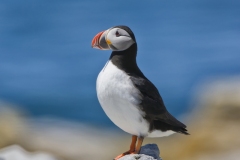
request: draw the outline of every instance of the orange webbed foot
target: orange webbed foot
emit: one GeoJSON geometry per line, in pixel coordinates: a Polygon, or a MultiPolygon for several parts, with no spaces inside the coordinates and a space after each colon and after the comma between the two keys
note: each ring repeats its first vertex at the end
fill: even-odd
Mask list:
{"type": "Polygon", "coordinates": [[[136,154],[135,151],[129,151],[125,152],[121,154],[114,158],[114,160],[117,160],[126,155],[131,154],[136,154]]]}
{"type": "Polygon", "coordinates": [[[132,136],[132,142],[130,146],[130,150],[119,155],[115,158],[113,159],[116,160],[117,160],[126,155],[131,154],[138,154],[139,152],[144,138],[143,137],[139,137],[138,139],[138,143],[136,147],[137,136],[132,136]]]}

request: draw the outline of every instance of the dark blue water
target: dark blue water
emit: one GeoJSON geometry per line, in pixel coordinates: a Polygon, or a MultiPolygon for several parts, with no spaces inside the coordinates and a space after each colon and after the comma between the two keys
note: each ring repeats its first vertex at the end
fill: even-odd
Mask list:
{"type": "Polygon", "coordinates": [[[128,25],[134,32],[138,43],[138,64],[147,77],[157,86],[170,112],[177,116],[188,111],[192,106],[188,105],[194,91],[194,87],[200,84],[205,80],[212,77],[222,77],[240,75],[240,0],[208,0],[156,1],[138,1],[134,0],[108,1],[86,1],[41,0],[9,1],[0,1],[0,99],[16,104],[28,111],[32,116],[43,116],[47,115],[87,122],[106,124],[112,124],[104,114],[97,100],[95,88],[95,83],[98,73],[104,65],[110,55],[110,51],[102,51],[91,49],[90,44],[93,37],[98,32],[120,24],[128,25]]]}

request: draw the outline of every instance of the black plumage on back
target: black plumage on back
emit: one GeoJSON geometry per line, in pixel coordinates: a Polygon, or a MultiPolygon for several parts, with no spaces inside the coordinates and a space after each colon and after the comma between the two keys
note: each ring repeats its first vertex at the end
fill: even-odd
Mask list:
{"type": "Polygon", "coordinates": [[[140,91],[141,102],[139,106],[141,110],[145,113],[145,117],[144,117],[150,124],[149,131],[159,130],[163,131],[172,130],[179,133],[188,134],[186,129],[186,126],[175,118],[168,112],[160,95],[157,89],[156,88],[148,79],[140,77],[135,76],[131,76],[131,79],[136,88],[140,91]]]}

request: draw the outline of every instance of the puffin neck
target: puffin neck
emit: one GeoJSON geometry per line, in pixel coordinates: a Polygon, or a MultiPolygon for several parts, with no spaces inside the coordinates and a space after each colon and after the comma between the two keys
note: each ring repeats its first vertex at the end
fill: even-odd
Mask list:
{"type": "Polygon", "coordinates": [[[143,76],[142,72],[140,70],[137,65],[136,59],[137,53],[137,45],[135,42],[133,45],[126,50],[122,51],[113,51],[109,59],[115,66],[124,71],[129,75],[135,74],[141,76],[143,76]]]}

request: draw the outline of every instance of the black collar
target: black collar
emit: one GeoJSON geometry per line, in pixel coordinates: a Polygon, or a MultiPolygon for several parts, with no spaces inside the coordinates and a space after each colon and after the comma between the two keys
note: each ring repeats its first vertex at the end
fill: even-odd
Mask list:
{"type": "Polygon", "coordinates": [[[133,45],[126,50],[122,51],[113,51],[109,59],[114,65],[131,76],[136,76],[145,77],[138,67],[137,64],[136,60],[137,52],[137,45],[135,42],[133,45]]]}

